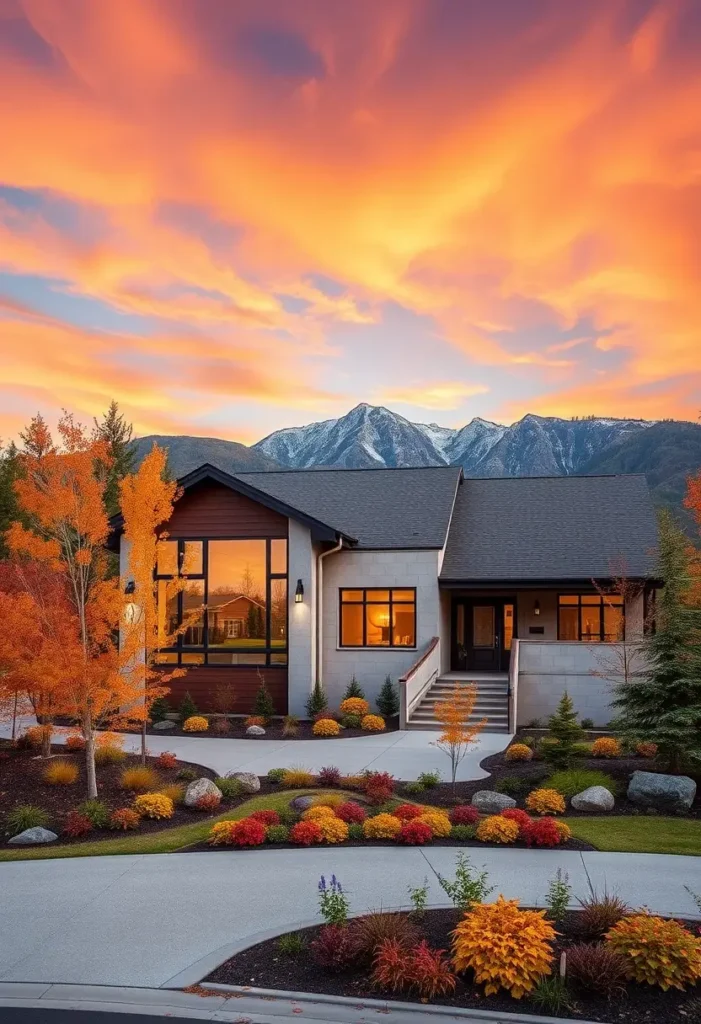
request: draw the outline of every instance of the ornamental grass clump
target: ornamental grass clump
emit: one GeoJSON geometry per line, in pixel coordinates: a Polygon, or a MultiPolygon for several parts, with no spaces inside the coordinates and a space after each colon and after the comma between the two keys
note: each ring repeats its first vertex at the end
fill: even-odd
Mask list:
{"type": "Polygon", "coordinates": [[[626,960],[627,978],[666,990],[673,987],[683,991],[687,985],[694,985],[701,977],[701,940],[693,935],[677,921],[665,919],[648,914],[636,914],[622,919],[604,936],[609,946],[626,960]]]}
{"type": "Polygon", "coordinates": [[[182,727],[184,732],[192,733],[205,732],[208,730],[208,721],[204,716],[194,715],[185,720],[182,727]]]}
{"type": "Polygon", "coordinates": [[[406,914],[390,912],[380,910],[371,912],[361,917],[354,919],[351,925],[358,954],[361,959],[372,960],[379,946],[386,940],[393,940],[401,944],[404,948],[408,948],[417,943],[419,939],[419,932],[416,926],[406,914]]]}
{"type": "Polygon", "coordinates": [[[533,757],[533,750],[528,746],[522,743],[515,743],[508,748],[505,755],[505,759],[508,761],[530,761],[533,757]]]}
{"type": "Polygon", "coordinates": [[[579,924],[582,935],[589,939],[600,939],[622,919],[630,913],[630,909],[627,904],[616,895],[609,893],[605,888],[601,895],[592,889],[589,897],[580,901],[579,924]]]}
{"type": "Polygon", "coordinates": [[[185,793],[185,789],[181,784],[173,783],[160,787],[158,791],[172,800],[175,805],[181,805],[184,801],[185,793]]]}
{"type": "Polygon", "coordinates": [[[28,804],[14,806],[6,815],[4,822],[5,834],[12,836],[16,835],[28,829],[38,827],[48,828],[50,817],[47,811],[40,807],[28,804]]]}
{"type": "Polygon", "coordinates": [[[348,697],[340,703],[340,711],[342,715],[355,715],[361,718],[369,714],[370,708],[368,701],[360,697],[348,697]]]}
{"type": "Polygon", "coordinates": [[[168,819],[174,816],[174,805],[172,799],[161,793],[146,793],[140,795],[135,798],[133,806],[135,811],[142,817],[154,819],[168,819]]]}
{"type": "Polygon", "coordinates": [[[94,828],[105,828],[109,825],[110,817],[110,809],[104,802],[98,799],[90,799],[83,802],[78,806],[77,811],[89,818],[94,828]]]}
{"type": "Polygon", "coordinates": [[[574,769],[555,771],[547,780],[548,789],[554,789],[567,799],[589,788],[595,786],[600,786],[607,789],[614,796],[616,791],[616,783],[611,776],[602,771],[572,768],[574,769]]]}
{"type": "Polygon", "coordinates": [[[46,768],[43,775],[43,781],[49,785],[72,785],[76,783],[79,775],[79,770],[78,765],[70,761],[62,760],[58,760],[49,764],[46,768]]]}
{"type": "Polygon", "coordinates": [[[617,758],[621,756],[621,746],[618,740],[613,737],[600,737],[593,743],[591,752],[593,757],[598,758],[617,758]]]}
{"type": "Polygon", "coordinates": [[[306,769],[293,767],[289,769],[284,770],[280,781],[284,788],[308,788],[316,785],[316,779],[312,772],[306,769]]]}
{"type": "Polygon", "coordinates": [[[340,785],[341,777],[341,773],[339,769],[334,766],[326,766],[319,770],[317,778],[319,786],[332,788],[340,785]]]}
{"type": "Polygon", "coordinates": [[[441,812],[437,811],[427,811],[415,820],[419,821],[427,825],[431,830],[433,837],[438,838],[447,838],[451,832],[451,823],[447,813],[441,812]]]}
{"type": "Polygon", "coordinates": [[[345,803],[345,796],[340,793],[333,793],[331,794],[325,794],[314,798],[313,806],[321,806],[334,809],[345,803]]]}
{"type": "Polygon", "coordinates": [[[565,801],[561,794],[555,790],[550,788],[540,788],[532,791],[527,797],[525,802],[528,809],[540,815],[545,815],[564,814],[566,808],[565,801]]]}
{"type": "Polygon", "coordinates": [[[371,978],[372,984],[379,988],[396,992],[405,989],[414,991],[423,1002],[453,993],[456,985],[456,978],[451,969],[451,965],[444,955],[445,950],[433,950],[424,939],[409,950],[394,939],[385,939],[376,951],[371,978]]]}
{"type": "Polygon", "coordinates": [[[387,813],[381,813],[365,820],[362,826],[365,839],[396,839],[400,832],[402,827],[402,822],[399,818],[387,813]]]}
{"type": "Polygon", "coordinates": [[[582,990],[610,1000],[615,996],[622,996],[625,990],[628,969],[625,958],[608,944],[602,942],[593,944],[583,943],[572,945],[567,949],[566,960],[566,976],[568,981],[582,990]]]}
{"type": "Polygon", "coordinates": [[[127,758],[128,754],[118,746],[111,744],[107,744],[103,746],[96,747],[94,756],[96,766],[116,765],[124,762],[127,758]]]}
{"type": "Polygon", "coordinates": [[[381,716],[372,714],[366,714],[361,719],[360,727],[363,731],[374,732],[381,732],[385,730],[385,721],[381,716]]]}
{"type": "Polygon", "coordinates": [[[476,838],[480,841],[507,845],[515,842],[519,835],[519,826],[517,822],[506,818],[500,815],[492,815],[482,820],[476,828],[476,838]]]}
{"type": "Polygon", "coordinates": [[[157,774],[152,768],[145,766],[125,768],[120,777],[120,787],[126,790],[136,792],[144,792],[153,791],[159,786],[159,779],[157,774]]]}
{"type": "Polygon", "coordinates": [[[521,910],[517,900],[505,900],[501,894],[495,904],[476,904],[462,919],[453,933],[453,960],[456,971],[462,973],[472,969],[476,984],[484,984],[486,995],[497,994],[502,987],[515,999],[520,999],[535,989],[540,979],[552,973],[553,943],[557,933],[545,917],[545,911],[521,910]]]}

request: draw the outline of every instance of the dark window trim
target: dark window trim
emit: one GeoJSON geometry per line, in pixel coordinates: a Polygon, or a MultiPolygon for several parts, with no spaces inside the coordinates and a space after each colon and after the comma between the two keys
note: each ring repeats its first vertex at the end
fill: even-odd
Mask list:
{"type": "MultiPolygon", "coordinates": [[[[178,567],[182,564],[185,543],[197,541],[203,544],[202,573],[187,575],[188,580],[204,580],[204,588],[203,645],[188,645],[183,643],[184,637],[180,635],[176,646],[164,648],[159,653],[166,654],[178,653],[178,666],[189,668],[238,669],[262,668],[287,669],[289,662],[289,537],[273,537],[256,535],[238,536],[205,537],[193,535],[168,536],[165,540],[177,542],[178,567]],[[253,656],[265,655],[264,665],[256,662],[234,664],[209,663],[209,627],[207,606],[208,602],[209,576],[209,543],[221,541],[265,541],[266,547],[266,637],[270,639],[271,621],[271,580],[284,579],[288,581],[286,612],[286,643],[284,647],[270,644],[255,648],[213,647],[211,653],[216,655],[229,651],[240,655],[249,653],[253,656]],[[270,573],[273,540],[284,540],[286,544],[286,573],[270,573]],[[204,654],[204,661],[201,665],[183,662],[183,654],[204,654]],[[271,655],[287,655],[288,662],[283,665],[271,661],[271,655]]],[[[178,621],[182,622],[183,604],[183,590],[178,595],[178,621]]],[[[155,574],[155,580],[170,579],[171,575],[155,574]]]]}
{"type": "Polygon", "coordinates": [[[417,648],[417,626],[416,587],[406,586],[390,586],[384,587],[375,585],[370,587],[359,587],[347,586],[339,588],[338,637],[338,648],[353,650],[411,650],[417,648]],[[367,644],[367,625],[366,608],[372,604],[383,605],[388,604],[390,619],[389,644],[367,644]],[[397,644],[393,643],[393,637],[391,625],[393,609],[395,605],[413,606],[413,629],[414,643],[409,645],[397,644]],[[343,642],[343,622],[342,609],[344,605],[359,605],[363,610],[362,620],[363,644],[347,644],[343,642]],[[373,590],[387,590],[389,594],[389,601],[367,601],[367,592],[373,590]],[[394,601],[392,595],[394,591],[410,591],[413,595],[413,601],[394,601]],[[343,601],[343,594],[347,591],[361,591],[363,596],[361,601],[343,601]]]}
{"type": "MultiPolygon", "coordinates": [[[[622,642],[606,640],[604,622],[604,609],[606,605],[606,597],[594,591],[562,591],[557,594],[557,628],[558,642],[585,642],[601,643],[622,642]],[[581,615],[581,607],[596,608],[594,604],[582,605],[583,596],[590,597],[599,597],[599,640],[582,640],[581,615]],[[577,608],[577,631],[578,635],[575,640],[566,640],[562,637],[561,620],[561,612],[562,608],[577,608]],[[578,597],[577,604],[572,603],[563,605],[560,599],[564,597],[578,597]]],[[[622,598],[620,606],[622,614],[623,635],[622,640],[625,641],[626,627],[626,615],[625,602],[622,598]]]]}

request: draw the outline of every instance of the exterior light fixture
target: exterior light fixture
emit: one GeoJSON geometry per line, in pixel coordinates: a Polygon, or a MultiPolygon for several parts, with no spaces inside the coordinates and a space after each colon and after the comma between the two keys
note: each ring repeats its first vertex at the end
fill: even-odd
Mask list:
{"type": "Polygon", "coordinates": [[[137,622],[139,617],[139,610],[138,605],[134,602],[133,597],[136,588],[134,579],[126,583],[124,590],[124,595],[132,599],[126,604],[125,611],[125,618],[128,623],[133,624],[137,622]]]}
{"type": "Polygon", "coordinates": [[[135,581],[130,579],[125,586],[124,591],[125,595],[133,595],[135,592],[135,581]]]}
{"type": "Polygon", "coordinates": [[[295,592],[295,603],[299,604],[303,602],[304,594],[304,588],[303,584],[302,579],[298,579],[295,592]]]}
{"type": "Polygon", "coordinates": [[[537,598],[534,602],[533,612],[535,616],[539,616],[540,614],[540,604],[538,599],[537,598]]]}

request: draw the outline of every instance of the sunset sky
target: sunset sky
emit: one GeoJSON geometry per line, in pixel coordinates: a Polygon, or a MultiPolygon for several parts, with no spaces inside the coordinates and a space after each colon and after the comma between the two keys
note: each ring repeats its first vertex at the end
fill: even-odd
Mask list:
{"type": "Polygon", "coordinates": [[[696,0],[59,0],[0,0],[0,438],[9,439],[40,408],[50,420],[65,406],[86,423],[115,397],[139,433],[196,433],[252,442],[276,428],[343,414],[360,400],[385,405],[410,418],[456,426],[476,415],[509,422],[525,413],[697,418],[701,403],[701,4],[696,0]]]}

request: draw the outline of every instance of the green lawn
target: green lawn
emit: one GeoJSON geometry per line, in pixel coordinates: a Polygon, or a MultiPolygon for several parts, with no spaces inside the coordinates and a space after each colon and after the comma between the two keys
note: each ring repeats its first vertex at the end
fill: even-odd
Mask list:
{"type": "Polygon", "coordinates": [[[601,851],[701,855],[701,821],[688,819],[657,816],[640,815],[635,816],[586,817],[565,819],[571,828],[574,836],[590,843],[601,851]]]}

